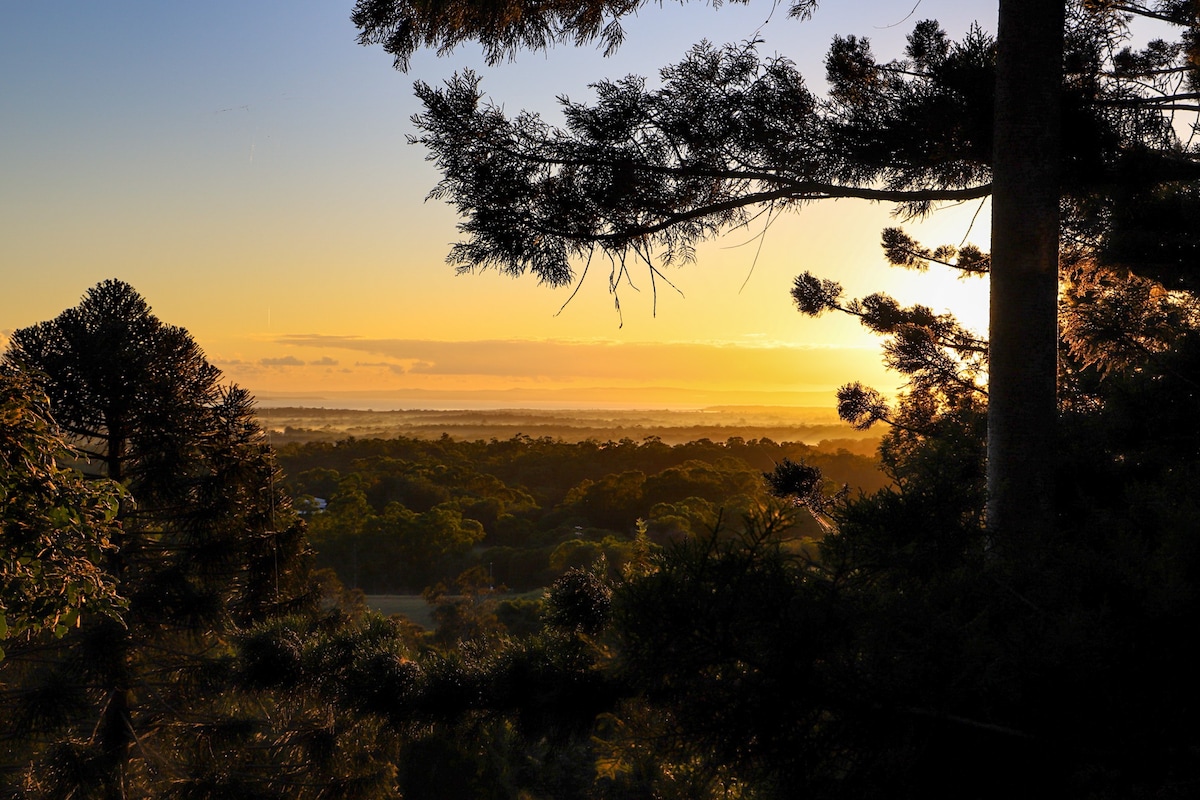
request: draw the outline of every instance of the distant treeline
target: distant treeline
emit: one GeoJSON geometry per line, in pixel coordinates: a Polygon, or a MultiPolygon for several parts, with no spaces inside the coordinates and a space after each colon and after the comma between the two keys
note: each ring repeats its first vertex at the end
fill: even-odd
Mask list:
{"type": "Polygon", "coordinates": [[[506,439],[519,435],[576,442],[592,439],[600,441],[656,437],[669,444],[681,444],[706,438],[721,442],[732,436],[818,443],[822,450],[841,447],[865,455],[873,454],[880,438],[875,433],[864,433],[839,420],[833,408],[717,407],[695,410],[612,410],[514,409],[466,410],[360,410],[292,407],[258,408],[258,418],[276,446],[294,442],[335,441],[351,436],[359,438],[390,438],[398,436],[434,440],[445,434],[459,440],[506,439]]]}

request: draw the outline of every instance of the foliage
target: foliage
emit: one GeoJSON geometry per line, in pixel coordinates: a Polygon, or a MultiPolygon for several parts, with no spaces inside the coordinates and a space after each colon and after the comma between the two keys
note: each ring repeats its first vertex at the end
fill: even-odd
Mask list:
{"type": "Polygon", "coordinates": [[[362,493],[349,486],[346,491],[335,494],[325,511],[311,516],[312,541],[318,552],[319,563],[336,569],[346,583],[373,593],[387,593],[405,589],[420,589],[444,576],[445,571],[461,567],[470,548],[484,537],[483,527],[477,520],[465,519],[456,504],[446,502],[418,514],[397,502],[391,502],[378,514],[371,508],[362,493]]]}
{"type": "Polygon", "coordinates": [[[59,423],[102,469],[98,488],[119,481],[123,489],[114,524],[96,531],[110,539],[91,566],[102,585],[115,586],[129,604],[120,612],[56,639],[37,636],[11,649],[0,674],[8,716],[0,724],[7,741],[18,743],[0,755],[6,768],[22,778],[31,796],[60,796],[86,789],[96,796],[119,797],[166,780],[190,750],[182,744],[195,721],[222,714],[221,662],[228,656],[232,632],[273,615],[310,607],[316,598],[308,578],[304,529],[279,486],[272,452],[254,418],[251,398],[243,389],[220,386],[218,374],[185,330],[162,324],[130,285],[109,280],[91,289],[80,304],[53,320],[14,332],[3,361],[44,392],[59,423]]]}
{"type": "MultiPolygon", "coordinates": [[[[764,214],[767,219],[817,198],[854,197],[895,202],[907,214],[924,214],[939,203],[989,195],[995,86],[995,42],[978,28],[952,42],[933,20],[915,24],[903,58],[881,63],[865,37],[835,37],[826,58],[829,97],[819,98],[785,57],[759,58],[754,42],[722,47],[700,44],[680,63],[663,69],[659,89],[636,77],[595,83],[596,101],[592,106],[562,100],[565,125],[556,129],[528,112],[511,117],[482,100],[478,76],[464,72],[439,89],[417,83],[426,111],[415,119],[425,133],[414,140],[427,147],[444,176],[433,195],[454,203],[464,218],[465,239],[448,257],[463,270],[494,267],[515,275],[530,270],[542,280],[557,284],[572,280],[571,256],[589,258],[595,247],[615,258],[613,285],[623,273],[626,257],[645,262],[653,279],[662,276],[649,259],[656,248],[666,264],[688,260],[694,242],[764,214]]],[[[1071,2],[1067,16],[1062,80],[1064,128],[1061,157],[1067,238],[1101,242],[1107,258],[1138,262],[1157,280],[1186,281],[1194,192],[1182,183],[1197,176],[1194,148],[1180,138],[1175,115],[1190,110],[1188,88],[1195,81],[1193,19],[1185,4],[1147,8],[1071,2]],[[1157,40],[1134,50],[1131,17],[1138,14],[1169,22],[1184,33],[1175,44],[1157,40]]],[[[569,34],[557,14],[577,6],[531,7],[509,4],[482,29],[469,22],[482,9],[465,2],[456,14],[394,0],[361,3],[354,16],[363,43],[385,42],[402,66],[416,46],[451,47],[476,37],[495,58],[517,46],[542,47],[569,34]]],[[[975,246],[922,248],[896,227],[884,231],[889,261],[915,269],[937,260],[980,275],[991,266],[975,246]]],[[[630,9],[594,8],[590,20],[607,11],[615,22],[630,9]]]]}
{"type": "MultiPolygon", "coordinates": [[[[487,0],[453,0],[436,4],[417,3],[406,0],[358,0],[353,13],[353,21],[361,31],[359,39],[362,44],[379,43],[394,56],[397,68],[406,69],[411,55],[420,47],[434,47],[445,54],[467,40],[479,41],[490,64],[513,56],[519,48],[542,49],[567,40],[578,45],[598,38],[609,53],[623,40],[622,18],[636,13],[644,0],[560,0],[535,7],[520,3],[494,3],[487,0]]],[[[789,16],[806,17],[815,7],[813,0],[794,0],[789,7],[789,16]]]]}
{"type": "MultiPolygon", "coordinates": [[[[1200,351],[1189,243],[1193,151],[1165,116],[1195,93],[1195,4],[1072,6],[1068,24],[1064,115],[1075,135],[1064,155],[1064,291],[1059,442],[1045,442],[1056,481],[1054,537],[995,537],[984,527],[985,345],[950,318],[879,295],[846,302],[837,283],[802,275],[793,294],[803,312],[847,311],[890,339],[884,354],[910,383],[895,403],[857,384],[839,393],[843,415],[861,425],[890,424],[879,455],[887,479],[861,493],[837,492],[826,479],[863,463],[776,442],[620,442],[351,440],[289,451],[291,480],[314,500],[307,510],[326,553],[368,542],[369,563],[393,559],[425,580],[456,569],[456,594],[434,588],[441,626],[431,635],[366,612],[344,588],[324,611],[308,603],[302,527],[288,509],[243,392],[222,389],[187,335],[161,325],[127,286],[104,283],[61,319],[15,334],[8,361],[40,374],[57,415],[128,492],[101,550],[100,581],[128,594],[129,608],[62,636],[26,636],[0,667],[6,712],[0,746],[10,795],[341,797],[1006,797],[1031,793],[1087,798],[1166,797],[1197,783],[1196,692],[1186,634],[1200,618],[1196,424],[1200,351]],[[521,560],[551,588],[504,622],[492,570],[521,560]],[[1191,24],[1180,41],[1125,50],[1128,11],[1191,24]],[[792,523],[800,506],[825,523],[819,545],[792,523]],[[746,510],[741,526],[728,526],[720,505],[746,510]],[[791,505],[769,505],[759,474],[791,505]],[[489,569],[468,554],[482,543],[489,569]]],[[[764,201],[768,210],[870,185],[915,213],[958,190],[987,191],[992,43],[978,31],[954,44],[932,23],[916,25],[904,60],[878,64],[864,39],[837,39],[829,56],[831,98],[817,103],[784,60],[759,60],[753,48],[699,48],[650,92],[635,79],[601,85],[595,107],[568,105],[566,133],[482,107],[470,76],[425,93],[427,129],[451,192],[476,192],[468,217],[467,262],[568,280],[567,256],[598,244],[622,275],[626,256],[686,258],[695,239],[748,219],[745,203],[764,201]],[[827,136],[814,156],[797,132],[827,136]],[[847,184],[820,182],[828,166],[847,184]]],[[[422,41],[449,45],[479,34],[492,56],[573,36],[620,38],[596,21],[637,9],[567,1],[522,17],[524,5],[363,1],[355,14],[403,60],[422,41]]],[[[95,503],[92,487],[45,459],[58,447],[33,394],[20,388],[17,476],[49,477],[95,503]]],[[[893,264],[918,269],[938,261],[977,275],[992,269],[991,255],[969,246],[929,248],[892,229],[882,243],[893,264]]],[[[59,507],[37,485],[14,496],[33,504],[23,521],[59,507]]]]}
{"type": "MultiPolygon", "coordinates": [[[[614,568],[630,560],[636,520],[643,519],[656,542],[707,532],[722,508],[735,516],[767,500],[759,475],[782,461],[800,459],[827,472],[832,481],[869,491],[888,483],[873,460],[843,451],[829,452],[798,443],[734,439],[719,443],[704,440],[671,447],[652,439],[641,442],[568,442],[520,437],[504,441],[347,440],[336,444],[316,443],[285,446],[280,455],[293,493],[323,497],[326,507],[307,514],[319,565],[336,570],[345,584],[372,592],[419,591],[437,582],[448,583],[473,564],[491,569],[498,583],[522,591],[544,586],[570,567],[586,567],[603,554],[614,568]]],[[[810,519],[800,521],[806,535],[820,536],[821,526],[810,519]]],[[[833,494],[833,487],[822,483],[821,490],[833,494]]]]}
{"type": "MultiPolygon", "coordinates": [[[[761,206],[768,217],[820,198],[853,197],[899,203],[918,213],[934,202],[978,198],[987,195],[985,143],[975,152],[961,128],[945,129],[945,124],[969,119],[969,115],[932,115],[929,106],[944,98],[973,101],[977,120],[990,119],[989,98],[957,92],[963,59],[947,59],[944,70],[921,75],[919,88],[893,81],[896,93],[866,101],[847,89],[822,103],[808,89],[793,64],[781,57],[761,61],[752,42],[744,46],[697,45],[682,63],[662,70],[662,88],[648,90],[639,77],[595,84],[598,101],[593,107],[564,101],[565,129],[554,129],[530,113],[507,119],[498,108],[483,104],[477,76],[469,72],[454,77],[440,90],[418,82],[417,91],[427,110],[415,120],[426,133],[414,140],[426,146],[445,177],[432,195],[454,203],[465,220],[460,227],[468,239],[456,245],[447,259],[463,270],[493,267],[514,275],[530,270],[542,281],[558,285],[573,280],[572,258],[589,258],[596,247],[613,259],[612,287],[617,287],[628,258],[645,264],[653,282],[664,277],[650,259],[658,248],[666,265],[690,260],[695,242],[751,220],[750,207],[761,206]],[[882,146],[862,131],[892,131],[904,140],[882,146]],[[859,119],[868,111],[891,114],[894,119],[859,119]],[[960,147],[951,151],[937,142],[957,136],[960,147]],[[908,125],[914,119],[929,120],[925,126],[908,125]]],[[[869,57],[864,41],[845,41],[854,58],[869,57]]],[[[986,52],[986,41],[965,46],[986,52]]],[[[973,141],[987,131],[982,124],[973,141]]]]}
{"type": "Polygon", "coordinates": [[[576,568],[568,571],[555,581],[549,595],[550,610],[547,617],[551,624],[570,630],[576,630],[586,635],[594,636],[602,630],[609,621],[612,590],[603,577],[592,572],[576,568]]]}
{"type": "Polygon", "coordinates": [[[113,578],[99,567],[119,532],[116,517],[121,488],[109,482],[87,482],[72,469],[59,464],[72,454],[49,414],[47,397],[38,393],[24,375],[0,370],[0,624],[0,641],[50,631],[60,636],[82,622],[84,615],[118,616],[124,603],[113,578]]]}

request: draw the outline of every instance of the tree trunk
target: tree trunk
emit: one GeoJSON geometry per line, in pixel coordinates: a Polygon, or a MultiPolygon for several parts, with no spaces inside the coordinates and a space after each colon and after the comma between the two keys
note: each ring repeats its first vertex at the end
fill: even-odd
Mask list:
{"type": "Polygon", "coordinates": [[[1020,547],[1053,532],[1053,513],[1056,423],[1058,246],[1059,238],[1059,152],[1064,10],[1063,0],[1000,0],[999,9],[992,214],[988,442],[988,527],[997,543],[1020,547]]]}
{"type": "Polygon", "coordinates": [[[127,776],[131,750],[134,742],[131,729],[129,690],[122,688],[114,688],[108,691],[106,702],[92,742],[100,754],[103,786],[96,788],[98,795],[106,800],[125,800],[127,791],[127,776]]]}
{"type": "MultiPolygon", "coordinates": [[[[111,650],[101,661],[104,667],[99,674],[99,684],[104,688],[105,700],[93,736],[93,746],[99,751],[103,785],[96,788],[97,796],[107,800],[126,800],[128,768],[134,740],[132,732],[130,678],[130,639],[128,627],[113,625],[107,643],[111,650]]],[[[127,437],[125,420],[109,407],[105,415],[107,478],[119,482],[125,481],[124,465],[127,437]]],[[[115,540],[119,545],[110,551],[107,558],[108,570],[120,590],[125,589],[129,547],[137,523],[128,519],[128,512],[134,507],[122,497],[118,517],[123,527],[115,540]]]]}

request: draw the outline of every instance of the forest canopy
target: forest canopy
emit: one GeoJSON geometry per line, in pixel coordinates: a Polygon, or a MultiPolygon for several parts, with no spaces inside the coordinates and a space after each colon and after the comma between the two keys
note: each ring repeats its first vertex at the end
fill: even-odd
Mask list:
{"type": "MultiPolygon", "coordinates": [[[[1165,239],[1185,242],[1197,216],[1174,213],[1198,171],[1192,124],[1195,112],[1197,12],[1194,3],[1167,0],[1146,4],[1002,0],[995,39],[976,28],[955,42],[932,20],[915,24],[902,57],[880,61],[864,36],[837,36],[826,55],[827,94],[817,95],[786,56],[760,57],[754,42],[716,46],[700,42],[678,63],[662,68],[656,87],[638,76],[595,82],[593,103],[560,101],[564,123],[555,127],[533,113],[509,114],[483,96],[478,75],[464,71],[437,87],[419,81],[415,88],[426,109],[413,120],[442,178],[431,194],[458,210],[462,237],[447,257],[462,272],[489,268],[562,286],[597,259],[609,262],[613,290],[632,269],[645,269],[654,291],[670,282],[664,268],[693,259],[695,245],[720,233],[825,199],[855,198],[892,203],[900,217],[924,216],[945,203],[992,197],[992,251],[986,259],[992,299],[986,365],[992,388],[988,397],[988,525],[1013,540],[1053,534],[1054,477],[1043,454],[1056,435],[1058,285],[1071,263],[1130,270],[1176,289],[1193,270],[1194,260],[1171,258],[1168,248],[1122,246],[1134,209],[1157,206],[1180,226],[1165,239]],[[1177,39],[1135,45],[1134,22],[1163,23],[1177,39]]],[[[541,49],[562,41],[620,43],[622,20],[640,4],[564,3],[487,5],[467,0],[434,5],[397,0],[361,0],[353,14],[363,44],[383,44],[402,69],[416,47],[449,48],[476,39],[492,61],[524,47],[541,49]]],[[[924,361],[945,342],[909,324],[897,347],[924,361]]],[[[912,248],[911,258],[898,253],[893,235],[890,253],[907,266],[955,257],[955,248],[912,248]]],[[[956,264],[980,274],[983,256],[971,248],[956,264]]],[[[813,5],[798,2],[790,12],[805,17],[813,5]]]]}

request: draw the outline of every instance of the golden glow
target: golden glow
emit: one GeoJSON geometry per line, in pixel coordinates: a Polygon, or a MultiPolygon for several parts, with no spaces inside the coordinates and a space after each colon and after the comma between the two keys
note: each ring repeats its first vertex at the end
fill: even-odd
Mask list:
{"type": "MultiPolygon", "coordinates": [[[[463,66],[482,68],[474,51],[443,60],[422,53],[408,77],[392,72],[387,54],[357,46],[343,7],[303,2],[285,20],[263,8],[240,9],[236,26],[224,8],[163,4],[148,10],[77,7],[66,27],[29,4],[6,4],[0,14],[0,70],[23,76],[19,88],[0,94],[0,114],[9,124],[0,151],[0,257],[6,285],[0,296],[0,334],[54,317],[100,280],[120,277],[141,292],[164,321],[186,327],[228,376],[255,392],[532,390],[627,394],[637,387],[769,397],[831,391],[840,384],[860,379],[892,392],[899,380],[879,369],[878,341],[847,317],[802,318],[788,296],[793,276],[805,270],[843,282],[848,298],[885,290],[907,305],[918,301],[982,329],[986,289],[933,270],[921,276],[884,266],[878,232],[895,221],[884,206],[841,201],[810,206],[763,231],[754,225],[702,246],[696,263],[666,272],[678,291],[636,272],[611,295],[606,266],[598,262],[570,304],[571,288],[554,290],[492,274],[456,277],[442,259],[457,235],[451,209],[422,199],[438,178],[419,148],[404,144],[416,103],[409,89],[414,78],[437,82],[463,66]],[[158,30],[179,31],[168,46],[158,30]]],[[[833,33],[870,32],[879,53],[898,53],[908,26],[889,27],[909,11],[880,0],[867,4],[830,4],[809,24],[776,19],[764,28],[761,9],[729,3],[718,12],[696,6],[647,9],[616,58],[573,47],[484,70],[484,88],[510,109],[536,108],[553,120],[555,94],[586,95],[589,80],[633,72],[651,76],[702,37],[719,40],[768,37],[764,51],[792,52],[807,75],[819,77],[824,46],[833,33]]],[[[970,229],[975,206],[941,211],[910,232],[926,244],[958,243],[970,229]]],[[[993,7],[931,0],[921,13],[942,18],[953,36],[993,7]]],[[[986,248],[986,209],[967,238],[986,248]]]]}

